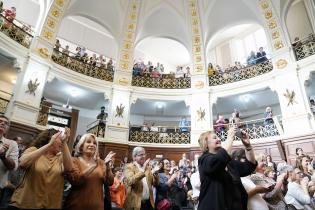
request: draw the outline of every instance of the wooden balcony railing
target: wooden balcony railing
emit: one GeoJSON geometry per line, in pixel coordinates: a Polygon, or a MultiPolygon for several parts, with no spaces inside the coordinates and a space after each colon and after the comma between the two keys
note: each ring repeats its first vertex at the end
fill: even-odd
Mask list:
{"type": "Polygon", "coordinates": [[[152,88],[171,89],[183,89],[190,88],[191,86],[191,79],[190,77],[182,78],[176,78],[172,77],[169,75],[165,74],[158,78],[151,78],[149,74],[145,74],[142,76],[133,76],[132,81],[132,86],[143,87],[152,88]]]}
{"type": "Polygon", "coordinates": [[[32,40],[33,39],[33,35],[32,35],[26,31],[26,28],[21,27],[16,24],[16,20],[12,22],[7,19],[1,14],[0,15],[0,31],[15,41],[27,48],[29,48],[32,40]]]}
{"type": "MultiPolygon", "coordinates": [[[[242,131],[246,132],[249,136],[250,139],[258,139],[271,137],[275,136],[279,136],[283,131],[281,124],[281,121],[277,118],[280,118],[280,116],[275,116],[277,117],[273,117],[273,122],[266,122],[265,119],[261,119],[249,121],[241,122],[239,126],[242,131]]],[[[223,141],[225,141],[227,137],[228,129],[230,125],[231,124],[222,124],[224,125],[220,125],[222,129],[218,129],[217,126],[213,126],[216,131],[217,136],[223,141]]],[[[235,136],[235,140],[238,141],[242,140],[239,137],[235,136]]]]}
{"type": "Polygon", "coordinates": [[[101,66],[99,67],[83,61],[75,57],[74,53],[70,53],[70,55],[65,54],[61,52],[54,50],[52,56],[52,60],[56,63],[67,68],[90,77],[96,78],[98,79],[112,82],[113,80],[114,74],[114,70],[113,68],[109,69],[105,68],[105,66],[101,66]]]}
{"type": "Polygon", "coordinates": [[[293,50],[295,51],[295,55],[297,60],[301,60],[305,58],[315,54],[315,34],[310,34],[308,37],[302,40],[300,40],[292,44],[293,50]]]}
{"type": "Polygon", "coordinates": [[[273,66],[270,60],[268,60],[268,61],[253,65],[240,69],[213,75],[209,75],[209,86],[223,85],[224,84],[231,83],[252,78],[269,72],[273,70],[273,66]]]}

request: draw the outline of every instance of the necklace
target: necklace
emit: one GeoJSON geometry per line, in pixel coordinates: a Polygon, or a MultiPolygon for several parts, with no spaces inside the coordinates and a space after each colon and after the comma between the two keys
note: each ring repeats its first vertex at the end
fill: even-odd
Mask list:
{"type": "Polygon", "coordinates": [[[94,165],[95,163],[95,162],[92,158],[90,161],[86,161],[84,158],[80,157],[79,156],[79,160],[88,166],[94,165]]]}

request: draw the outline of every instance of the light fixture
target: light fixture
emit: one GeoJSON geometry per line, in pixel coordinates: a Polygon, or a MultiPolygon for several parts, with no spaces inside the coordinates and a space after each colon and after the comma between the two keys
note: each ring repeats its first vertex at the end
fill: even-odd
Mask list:
{"type": "Polygon", "coordinates": [[[12,79],[11,82],[12,84],[16,84],[16,80],[14,79],[12,79]]]}
{"type": "Polygon", "coordinates": [[[156,102],[156,108],[161,109],[165,106],[164,105],[162,102],[156,102]]]}
{"type": "Polygon", "coordinates": [[[243,102],[247,102],[245,103],[249,102],[250,98],[251,97],[247,94],[245,95],[243,95],[239,96],[239,99],[243,102]]]}
{"type": "Polygon", "coordinates": [[[67,103],[62,105],[62,107],[68,109],[72,109],[72,106],[69,105],[69,97],[67,100],[67,103]]]}

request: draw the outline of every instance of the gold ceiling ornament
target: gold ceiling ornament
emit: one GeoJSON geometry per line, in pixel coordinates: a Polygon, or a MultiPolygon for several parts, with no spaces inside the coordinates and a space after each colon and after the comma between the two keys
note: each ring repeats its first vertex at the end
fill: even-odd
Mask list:
{"type": "Polygon", "coordinates": [[[191,14],[192,16],[196,16],[197,14],[196,10],[194,9],[192,9],[191,14]]]}
{"type": "Polygon", "coordinates": [[[205,109],[203,109],[200,107],[198,111],[197,109],[197,118],[198,116],[197,121],[204,121],[205,119],[205,109]]]}
{"type": "Polygon", "coordinates": [[[286,88],[286,93],[282,94],[287,98],[288,102],[287,106],[294,105],[295,102],[297,105],[298,101],[297,103],[295,99],[296,94],[295,94],[294,90],[290,91],[287,89],[286,88]]]}
{"type": "Polygon", "coordinates": [[[132,13],[130,16],[131,21],[132,20],[135,20],[137,18],[137,14],[136,13],[132,13]]]}
{"type": "Polygon", "coordinates": [[[50,28],[54,29],[56,25],[56,23],[53,19],[49,19],[47,20],[47,24],[50,28]]]}
{"type": "Polygon", "coordinates": [[[194,18],[192,21],[193,26],[194,25],[198,25],[199,21],[198,23],[198,19],[194,18]]]}
{"type": "Polygon", "coordinates": [[[195,36],[194,39],[194,44],[200,44],[200,37],[199,36],[195,36]]]}
{"type": "Polygon", "coordinates": [[[267,9],[269,7],[269,3],[266,1],[261,1],[261,5],[260,3],[262,9],[267,9]]]}
{"type": "Polygon", "coordinates": [[[130,42],[125,42],[123,46],[125,50],[126,49],[131,49],[131,45],[132,46],[130,42]]]}
{"type": "Polygon", "coordinates": [[[40,84],[38,81],[38,78],[36,78],[35,81],[31,80],[29,80],[27,87],[28,89],[24,92],[27,93],[28,93],[32,95],[32,93],[35,97],[35,92],[40,84]]]}
{"type": "Polygon", "coordinates": [[[199,72],[197,73],[203,72],[203,66],[201,65],[195,65],[195,72],[199,72]]]}
{"type": "Polygon", "coordinates": [[[122,104],[121,102],[119,106],[117,104],[116,109],[115,119],[117,117],[123,118],[124,108],[125,108],[122,104]]]}
{"type": "Polygon", "coordinates": [[[122,56],[122,59],[127,60],[129,60],[129,55],[130,57],[129,52],[124,52],[122,56]]]}
{"type": "Polygon", "coordinates": [[[121,68],[125,70],[127,70],[129,66],[129,64],[127,62],[121,61],[121,68]]]}
{"type": "Polygon", "coordinates": [[[203,81],[198,81],[195,83],[195,87],[198,89],[202,89],[205,85],[203,81]]]}
{"type": "Polygon", "coordinates": [[[274,43],[274,48],[277,50],[283,47],[283,44],[281,40],[279,40],[274,43]]]}
{"type": "Polygon", "coordinates": [[[135,29],[135,25],[132,23],[128,25],[128,30],[134,30],[135,29]]]}
{"type": "Polygon", "coordinates": [[[56,0],[56,4],[61,7],[63,7],[64,3],[64,0],[56,0]]]}
{"type": "Polygon", "coordinates": [[[47,40],[51,40],[53,36],[53,32],[46,29],[45,29],[43,33],[43,37],[47,39],[47,40]]]}
{"type": "Polygon", "coordinates": [[[277,68],[279,69],[283,69],[287,66],[288,62],[284,59],[279,59],[276,63],[277,68]]]}
{"type": "Polygon", "coordinates": [[[272,33],[272,38],[275,39],[279,38],[280,36],[279,31],[275,31],[273,32],[272,33]]]}
{"type": "Polygon", "coordinates": [[[47,48],[37,48],[37,52],[42,58],[47,59],[49,56],[49,52],[47,48]]]}
{"type": "Polygon", "coordinates": [[[269,29],[273,29],[277,27],[277,24],[275,20],[273,19],[269,21],[268,25],[269,29]]]}
{"type": "Polygon", "coordinates": [[[195,45],[194,47],[194,51],[195,53],[199,53],[201,51],[201,47],[199,45],[195,45]]]}
{"type": "Polygon", "coordinates": [[[199,29],[196,27],[193,28],[193,33],[198,34],[199,34],[199,29]]]}
{"type": "Polygon", "coordinates": [[[199,63],[200,61],[201,63],[202,59],[201,55],[195,55],[195,62],[199,63]]]}
{"type": "Polygon", "coordinates": [[[120,85],[127,86],[129,82],[129,80],[127,78],[123,77],[121,78],[120,78],[118,82],[120,85]]]}
{"type": "Polygon", "coordinates": [[[266,19],[270,19],[273,15],[271,10],[267,10],[265,13],[265,17],[266,19]]]}
{"type": "Polygon", "coordinates": [[[59,9],[55,8],[53,8],[51,12],[52,16],[55,16],[53,17],[58,18],[59,17],[61,12],[60,11],[59,9]]]}

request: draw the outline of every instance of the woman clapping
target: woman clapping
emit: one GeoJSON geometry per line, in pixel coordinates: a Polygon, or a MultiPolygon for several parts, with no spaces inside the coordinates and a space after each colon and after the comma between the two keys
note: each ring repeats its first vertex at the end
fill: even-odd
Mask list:
{"type": "Polygon", "coordinates": [[[81,137],[76,147],[76,156],[78,157],[73,158],[73,170],[69,173],[67,177],[72,186],[69,194],[65,201],[64,206],[64,210],[104,210],[103,193],[103,184],[106,183],[110,186],[113,182],[114,177],[109,166],[109,162],[113,159],[112,158],[116,153],[111,152],[106,156],[105,160],[98,159],[98,143],[94,134],[86,134],[81,137]]]}

